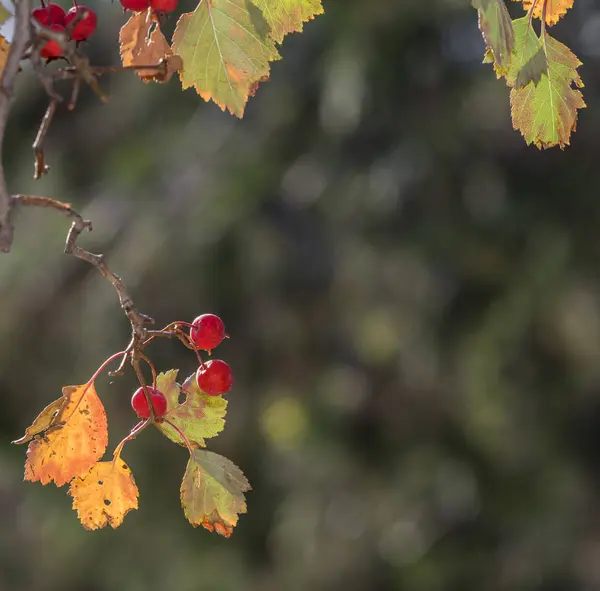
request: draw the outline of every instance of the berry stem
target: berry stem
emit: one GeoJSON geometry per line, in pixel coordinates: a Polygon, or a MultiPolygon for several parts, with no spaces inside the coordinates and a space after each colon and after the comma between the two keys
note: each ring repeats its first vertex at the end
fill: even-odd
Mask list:
{"type": "Polygon", "coordinates": [[[193,449],[190,442],[183,432],[174,424],[170,421],[168,419],[164,419],[164,422],[170,425],[180,436],[184,442],[191,456],[193,456],[193,449]]]}
{"type": "Polygon", "coordinates": [[[127,442],[133,439],[143,430],[150,424],[151,420],[148,418],[140,422],[132,428],[130,432],[117,446],[113,454],[113,464],[119,459],[123,448],[127,442]]]}
{"type": "Polygon", "coordinates": [[[140,359],[144,360],[149,366],[152,373],[153,379],[153,388],[156,388],[157,376],[156,370],[154,365],[153,364],[150,359],[141,353],[140,354],[140,359]]]}

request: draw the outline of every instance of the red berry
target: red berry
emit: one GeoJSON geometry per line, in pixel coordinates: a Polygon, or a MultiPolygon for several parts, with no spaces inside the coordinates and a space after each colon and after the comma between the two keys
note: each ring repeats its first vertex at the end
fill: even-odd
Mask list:
{"type": "Polygon", "coordinates": [[[227,363],[221,360],[210,360],[198,368],[196,375],[197,384],[204,393],[211,396],[216,396],[225,393],[230,390],[233,384],[233,378],[231,370],[227,363]]]}
{"type": "Polygon", "coordinates": [[[150,4],[150,0],[119,0],[124,9],[131,10],[135,12],[139,12],[147,10],[150,4]]]}
{"type": "Polygon", "coordinates": [[[205,314],[196,318],[193,322],[190,331],[190,339],[198,348],[209,351],[219,345],[225,337],[225,328],[223,322],[218,316],[211,314],[205,314]]]}
{"type": "Polygon", "coordinates": [[[31,15],[37,22],[44,26],[57,25],[65,25],[65,12],[62,7],[54,3],[50,3],[45,7],[40,7],[32,10],[31,15]]]}
{"type": "Polygon", "coordinates": [[[150,0],[150,4],[152,8],[155,12],[159,12],[168,13],[173,11],[177,8],[178,0],[150,0]]]}
{"type": "MultiPolygon", "coordinates": [[[[49,40],[40,51],[40,56],[43,58],[56,58],[61,56],[63,52],[61,46],[55,41],[49,40]]],[[[63,31],[66,29],[61,25],[53,24],[48,27],[52,30],[57,31],[63,31]]]]}
{"type": "Polygon", "coordinates": [[[84,41],[90,37],[95,31],[97,23],[97,15],[92,9],[83,5],[79,5],[71,8],[68,12],[65,18],[65,27],[68,27],[75,19],[79,19],[77,23],[71,30],[71,39],[78,41],[84,41]]]}
{"type": "MultiPolygon", "coordinates": [[[[140,387],[135,392],[131,400],[131,404],[133,409],[139,417],[145,419],[150,416],[150,409],[144,392],[144,388],[140,387]]],[[[167,407],[167,402],[163,393],[152,387],[147,386],[147,389],[150,394],[154,411],[156,417],[160,417],[165,414],[167,407]]]]}

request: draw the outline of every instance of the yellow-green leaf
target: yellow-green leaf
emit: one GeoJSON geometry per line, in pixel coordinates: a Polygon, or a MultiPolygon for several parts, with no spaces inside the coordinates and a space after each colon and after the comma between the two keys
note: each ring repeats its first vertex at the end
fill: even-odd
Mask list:
{"type": "Polygon", "coordinates": [[[511,92],[511,110],[514,128],[520,131],[528,144],[534,144],[539,148],[549,148],[557,145],[562,148],[569,145],[571,133],[576,129],[578,110],[586,106],[582,94],[578,89],[584,85],[576,69],[582,64],[568,47],[546,34],[546,58],[548,69],[541,77],[538,84],[533,81],[520,88],[514,87],[511,92]]]}
{"type": "Polygon", "coordinates": [[[270,37],[280,44],[286,34],[303,31],[303,23],[312,19],[316,16],[322,14],[324,11],[320,0],[251,0],[252,3],[260,9],[264,18],[270,29],[270,37]]]}
{"type": "Polygon", "coordinates": [[[12,442],[14,444],[24,444],[45,431],[55,424],[56,419],[62,407],[66,402],[65,398],[61,397],[45,407],[34,421],[31,426],[27,428],[24,435],[19,439],[12,442]]]}
{"type": "Polygon", "coordinates": [[[514,33],[511,19],[505,4],[503,0],[472,0],[472,4],[478,11],[479,23],[479,27],[485,42],[492,54],[494,62],[500,67],[506,67],[513,47],[514,39],[514,33]]]}
{"type": "Polygon", "coordinates": [[[228,459],[215,453],[202,450],[195,450],[188,462],[181,486],[181,502],[186,517],[191,524],[196,527],[201,525],[210,531],[215,531],[221,535],[229,537],[238,521],[238,516],[247,511],[244,492],[251,489],[250,484],[240,469],[228,459]]]}
{"type": "Polygon", "coordinates": [[[256,26],[256,16],[249,8],[249,0],[201,0],[195,11],[181,15],[174,33],[172,46],[174,53],[180,56],[183,61],[183,67],[179,72],[183,89],[193,87],[204,100],[212,100],[224,110],[228,110],[237,117],[242,117],[249,96],[253,95],[259,83],[269,77],[270,67],[269,62],[280,58],[273,40],[268,35],[268,31],[256,26]]]}
{"type": "Polygon", "coordinates": [[[8,8],[1,3],[0,4],[0,25],[4,24],[12,15],[10,11],[7,9],[8,8]]]}
{"type": "Polygon", "coordinates": [[[224,417],[226,413],[227,401],[221,396],[209,396],[205,394],[198,388],[194,374],[187,378],[182,387],[176,382],[178,370],[171,370],[165,373],[161,373],[157,378],[157,388],[165,395],[167,402],[167,410],[161,421],[156,423],[157,428],[166,436],[173,441],[185,447],[187,445],[178,430],[182,432],[192,447],[205,447],[205,438],[215,437],[223,430],[225,423],[224,417]],[[184,394],[185,400],[181,403],[179,402],[180,392],[184,394]]]}

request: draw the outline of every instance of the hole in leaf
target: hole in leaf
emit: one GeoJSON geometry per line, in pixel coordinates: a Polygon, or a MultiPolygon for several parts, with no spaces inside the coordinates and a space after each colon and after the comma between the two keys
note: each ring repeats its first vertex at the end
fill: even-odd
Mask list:
{"type": "Polygon", "coordinates": [[[108,499],[104,499],[104,504],[108,506],[111,505],[111,501],[108,499]]]}
{"type": "Polygon", "coordinates": [[[103,481],[99,480],[98,481],[98,485],[102,485],[104,484],[103,481]]]}

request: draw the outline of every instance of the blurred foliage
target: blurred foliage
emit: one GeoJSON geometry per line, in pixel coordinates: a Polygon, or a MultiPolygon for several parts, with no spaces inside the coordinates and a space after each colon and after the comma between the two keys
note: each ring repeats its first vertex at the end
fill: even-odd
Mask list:
{"type": "MultiPolygon", "coordinates": [[[[208,447],[241,465],[253,485],[247,509],[230,541],[190,527],[182,514],[178,492],[187,454],[153,431],[145,432],[123,453],[140,489],[140,506],[117,531],[83,532],[63,491],[22,482],[23,449],[9,445],[65,384],[82,383],[107,356],[127,344],[129,328],[110,285],[83,262],[60,255],[67,222],[45,211],[20,213],[14,252],[0,259],[0,434],[0,588],[17,591],[196,590],[208,591],[533,590],[595,589],[600,586],[599,456],[600,452],[600,277],[598,266],[600,111],[600,9],[592,0],[580,0],[556,31],[584,62],[587,105],[570,149],[541,152],[527,147],[510,125],[506,88],[481,61],[484,47],[469,0],[324,0],[327,13],[284,42],[280,61],[239,122],[177,85],[144,86],[133,75],[115,74],[101,82],[112,100],[104,106],[87,90],[74,113],[60,112],[47,140],[50,175],[34,184],[30,146],[47,100],[30,72],[23,73],[9,131],[7,155],[12,189],[70,200],[94,221],[94,233],[83,237],[85,245],[102,252],[131,289],[137,306],[163,324],[209,311],[223,316],[232,338],[217,350],[236,373],[225,432],[208,447]]],[[[111,444],[117,443],[135,421],[128,403],[135,383],[129,376],[96,383],[108,411],[111,444]]],[[[88,49],[95,64],[117,63],[117,29],[124,20],[118,6],[89,0],[100,16],[100,31],[88,49]]],[[[150,351],[159,369],[178,367],[185,376],[194,370],[194,356],[173,342],[160,342],[150,351]]]]}

